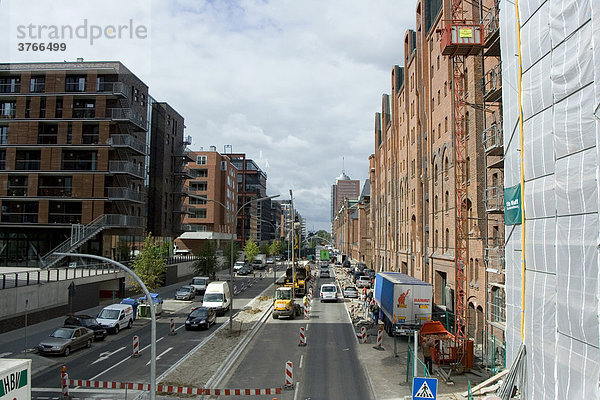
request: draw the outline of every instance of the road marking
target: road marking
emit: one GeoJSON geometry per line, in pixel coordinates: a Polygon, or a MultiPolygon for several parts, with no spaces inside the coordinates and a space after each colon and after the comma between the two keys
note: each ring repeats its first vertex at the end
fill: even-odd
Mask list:
{"type": "Polygon", "coordinates": [[[10,352],[4,352],[6,353],[1,353],[0,356],[0,358],[6,357],[11,355],[12,354],[14,353],[10,352]]]}
{"type": "MultiPolygon", "coordinates": [[[[159,355],[156,357],[156,361],[157,360],[161,359],[161,357],[173,349],[173,347],[170,347],[168,348],[159,355]]],[[[150,361],[148,361],[146,365],[149,365],[150,363],[150,361]]]]}
{"type": "Polygon", "coordinates": [[[299,368],[302,368],[303,360],[303,355],[301,355],[299,364],[299,368]]]}
{"type": "Polygon", "coordinates": [[[104,352],[100,354],[99,358],[95,361],[91,363],[91,365],[95,364],[99,362],[103,361],[107,359],[112,355],[117,353],[125,349],[126,347],[124,346],[112,352],[104,352]]]}
{"type": "Polygon", "coordinates": [[[294,400],[297,400],[297,397],[299,392],[299,388],[300,382],[296,382],[296,385],[294,393],[294,400]]]}
{"type": "Polygon", "coordinates": [[[307,322],[305,329],[305,331],[308,331],[309,327],[309,325],[307,322]]]}

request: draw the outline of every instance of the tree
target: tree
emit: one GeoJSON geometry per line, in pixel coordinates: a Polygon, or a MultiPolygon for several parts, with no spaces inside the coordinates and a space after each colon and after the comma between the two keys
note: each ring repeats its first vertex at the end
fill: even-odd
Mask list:
{"type": "MultiPolygon", "coordinates": [[[[227,244],[224,249],[223,253],[226,260],[227,265],[231,266],[230,264],[232,257],[231,258],[232,252],[231,248],[231,243],[227,243],[227,244]]],[[[233,262],[234,264],[237,259],[237,255],[239,250],[239,245],[238,243],[234,241],[233,244],[233,262]]]]}
{"type": "Polygon", "coordinates": [[[331,241],[331,237],[330,233],[324,230],[320,230],[315,233],[315,235],[323,242],[327,242],[324,244],[330,244],[329,242],[331,241]]]}
{"type": "Polygon", "coordinates": [[[198,255],[198,259],[196,260],[192,266],[195,274],[201,276],[209,276],[213,281],[216,277],[217,263],[217,258],[215,249],[210,241],[207,241],[201,249],[198,255]]]}
{"type": "Polygon", "coordinates": [[[276,240],[272,242],[270,248],[270,255],[279,255],[283,253],[284,249],[283,243],[281,241],[277,240],[276,240]]]}
{"type": "MultiPolygon", "coordinates": [[[[166,268],[165,246],[155,242],[150,233],[145,239],[143,246],[139,253],[133,260],[133,270],[150,292],[151,291],[155,290],[161,285],[166,268]]],[[[133,286],[137,292],[141,292],[141,288],[138,283],[134,281],[133,286]]]]}
{"type": "Polygon", "coordinates": [[[259,248],[260,254],[265,254],[266,256],[270,256],[270,247],[268,243],[267,242],[263,242],[260,246],[259,248]]]}
{"type": "Polygon", "coordinates": [[[258,246],[251,237],[246,243],[244,249],[245,257],[247,261],[251,262],[254,260],[255,256],[259,254],[260,251],[258,246]]]}

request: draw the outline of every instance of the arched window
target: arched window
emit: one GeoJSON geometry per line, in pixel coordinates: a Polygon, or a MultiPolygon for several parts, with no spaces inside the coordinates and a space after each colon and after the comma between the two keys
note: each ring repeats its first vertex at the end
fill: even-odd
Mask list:
{"type": "Polygon", "coordinates": [[[436,229],[434,233],[434,250],[437,250],[439,246],[438,239],[438,230],[436,229]]]}
{"type": "Polygon", "coordinates": [[[444,179],[447,180],[449,175],[449,167],[448,156],[446,155],[444,159],[444,163],[443,167],[444,169],[444,179]]]}
{"type": "Polygon", "coordinates": [[[449,250],[450,246],[450,237],[449,230],[450,229],[446,228],[445,235],[445,249],[448,250],[449,250]]]}
{"type": "Polygon", "coordinates": [[[447,190],[445,193],[445,209],[446,215],[448,212],[450,207],[449,198],[449,193],[447,190]]]}
{"type": "Polygon", "coordinates": [[[438,166],[436,161],[434,168],[434,184],[437,185],[438,177],[438,166]]]}
{"type": "Polygon", "coordinates": [[[438,206],[438,197],[439,196],[435,195],[434,202],[434,212],[436,215],[437,218],[438,206]]]}

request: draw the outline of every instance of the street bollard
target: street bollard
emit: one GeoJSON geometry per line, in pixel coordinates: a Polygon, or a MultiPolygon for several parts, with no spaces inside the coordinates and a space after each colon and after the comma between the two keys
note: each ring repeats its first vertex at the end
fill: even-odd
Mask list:
{"type": "Polygon", "coordinates": [[[287,361],[286,363],[285,374],[285,383],[284,387],[287,389],[292,389],[293,387],[293,365],[291,361],[287,361]]]}
{"type": "Polygon", "coordinates": [[[170,331],[169,335],[176,335],[175,326],[173,318],[171,318],[170,321],[170,331]]]}
{"type": "Polygon", "coordinates": [[[69,384],[68,380],[69,380],[67,372],[67,368],[68,367],[65,366],[61,367],[61,377],[62,395],[62,399],[70,399],[69,392],[69,384]]]}
{"type": "Polygon", "coordinates": [[[382,346],[383,330],[383,325],[380,324],[378,327],[377,341],[377,345],[375,348],[378,350],[383,350],[382,346]]]}
{"type": "Polygon", "coordinates": [[[139,337],[137,336],[133,336],[133,352],[132,357],[138,357],[140,356],[139,351],[139,337]]]}
{"type": "Polygon", "coordinates": [[[307,344],[306,342],[305,329],[304,327],[300,327],[300,339],[299,346],[306,346],[307,344]]]}

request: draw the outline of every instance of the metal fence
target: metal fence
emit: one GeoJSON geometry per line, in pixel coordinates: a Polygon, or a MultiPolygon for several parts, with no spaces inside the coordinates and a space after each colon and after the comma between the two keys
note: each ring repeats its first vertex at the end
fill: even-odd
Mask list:
{"type": "Polygon", "coordinates": [[[44,284],[50,282],[55,282],[79,278],[116,273],[121,271],[119,268],[111,264],[102,264],[98,265],[84,267],[64,268],[41,270],[0,273],[0,289],[5,289],[24,286],[44,284]]]}

